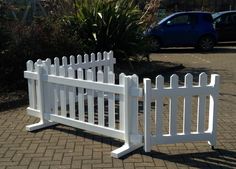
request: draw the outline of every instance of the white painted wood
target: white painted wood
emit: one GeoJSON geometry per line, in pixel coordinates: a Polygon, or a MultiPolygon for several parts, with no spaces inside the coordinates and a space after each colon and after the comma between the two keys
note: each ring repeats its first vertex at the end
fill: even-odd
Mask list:
{"type": "MultiPolygon", "coordinates": [[[[67,116],[67,112],[66,105],[67,101],[66,92],[67,94],[66,90],[66,86],[65,85],[61,85],[60,88],[60,93],[59,91],[60,95],[60,103],[61,111],[61,115],[65,117],[67,116]]],[[[67,76],[66,75],[66,72],[64,71],[66,71],[64,66],[60,66],[59,71],[59,75],[63,77],[67,76]]]]}
{"type": "MultiPolygon", "coordinates": [[[[170,106],[169,107],[169,134],[174,135],[176,135],[177,131],[177,112],[178,108],[177,101],[177,97],[173,96],[172,95],[169,99],[170,106]]],[[[178,82],[179,80],[177,75],[173,74],[170,79],[170,86],[174,91],[177,87],[178,89],[178,82]]]]}
{"type": "MultiPolygon", "coordinates": [[[[137,95],[139,95],[138,93],[134,94],[137,96],[130,96],[130,113],[132,118],[131,119],[131,133],[136,134],[138,134],[138,99],[137,95]]],[[[133,86],[131,88],[139,89],[139,80],[138,76],[134,74],[134,75],[131,76],[131,84],[129,85],[133,86]]],[[[137,89],[136,92],[139,92],[137,89]]]]}
{"type": "MultiPolygon", "coordinates": [[[[107,94],[108,98],[108,126],[111,128],[115,128],[115,94],[113,93],[109,93],[107,94]]],[[[108,75],[108,83],[110,84],[114,84],[115,82],[115,77],[113,72],[109,72],[108,75]]]]}
{"type": "MultiPolygon", "coordinates": [[[[98,64],[100,62],[102,62],[102,55],[99,51],[97,54],[97,60],[98,64]]],[[[102,67],[100,66],[96,66],[98,67],[98,71],[101,70],[102,72],[102,67]]]]}
{"type": "Polygon", "coordinates": [[[129,115],[130,111],[130,106],[129,95],[130,79],[130,78],[126,76],[124,79],[124,85],[123,89],[124,101],[125,104],[123,108],[124,114],[124,131],[125,133],[124,137],[125,143],[129,145],[130,143],[130,113],[129,115]]]}
{"type": "MultiPolygon", "coordinates": [[[[155,107],[156,105],[155,110],[155,115],[156,119],[155,117],[156,129],[156,135],[159,136],[157,135],[162,135],[163,131],[162,133],[163,123],[163,97],[161,96],[156,96],[155,107]]],[[[164,77],[160,75],[156,77],[156,87],[155,85],[156,90],[160,91],[163,90],[164,86],[164,77]]],[[[149,86],[151,87],[150,84],[149,86]]]]}
{"type": "MultiPolygon", "coordinates": [[[[125,119],[124,115],[125,111],[124,110],[125,108],[124,95],[123,93],[119,95],[119,124],[120,122],[119,126],[120,130],[124,130],[124,120],[125,122],[124,117],[125,119]]],[[[125,75],[126,74],[122,73],[119,75],[119,84],[123,86],[125,85],[124,83],[125,75]]]]}
{"type": "MultiPolygon", "coordinates": [[[[59,114],[58,109],[60,100],[59,95],[59,86],[56,84],[54,84],[53,94],[54,96],[54,110],[55,114],[59,115],[57,114],[59,114]]],[[[54,69],[52,74],[56,76],[59,76],[59,58],[55,57],[57,58],[54,58],[54,69]]]]}
{"type": "Polygon", "coordinates": [[[111,72],[109,71],[114,72],[114,68],[113,59],[113,51],[110,51],[107,55],[107,59],[109,60],[109,64],[108,71],[111,72]]]}
{"type": "MultiPolygon", "coordinates": [[[[69,114],[70,118],[75,119],[75,100],[76,88],[74,87],[69,87],[69,114]]],[[[68,77],[69,77],[74,79],[75,77],[75,72],[73,68],[71,66],[68,70],[68,77]]]]}
{"type": "Polygon", "coordinates": [[[211,83],[210,85],[214,87],[215,91],[215,92],[210,95],[209,110],[209,116],[208,131],[212,133],[212,136],[210,140],[209,139],[209,144],[212,146],[216,145],[216,138],[217,120],[217,116],[218,102],[219,92],[220,76],[216,74],[212,74],[214,75],[211,75],[211,83]]]}
{"type": "MultiPolygon", "coordinates": [[[[92,66],[91,69],[93,73],[93,79],[91,80],[96,81],[97,77],[96,79],[96,66],[92,66]]],[[[95,54],[93,53],[91,53],[91,61],[89,62],[94,63],[95,63],[95,54]]]]}
{"type": "MultiPolygon", "coordinates": [[[[36,105],[35,92],[35,81],[31,79],[28,79],[28,88],[29,102],[29,106],[30,108],[34,108],[36,107],[35,103],[36,105]]],[[[33,72],[33,61],[29,60],[27,63],[27,71],[33,72]]]]}
{"type": "Polygon", "coordinates": [[[150,152],[151,150],[151,119],[151,80],[147,78],[145,78],[144,81],[144,114],[145,112],[144,121],[144,148],[145,152],[150,152]]]}
{"type": "MultiPolygon", "coordinates": [[[[108,65],[104,65],[103,67],[104,71],[103,69],[104,75],[104,82],[107,83],[108,81],[108,76],[109,68],[109,64],[108,65]]],[[[103,60],[108,62],[109,63],[108,56],[107,57],[108,53],[107,52],[103,52],[103,60]]]]}
{"type": "MultiPolygon", "coordinates": [[[[206,95],[202,94],[198,96],[198,102],[197,119],[197,132],[202,133],[204,132],[205,128],[205,119],[206,103],[206,95]]],[[[203,87],[207,86],[207,74],[205,73],[201,73],[199,76],[199,87],[203,87]]]]}
{"type": "MultiPolygon", "coordinates": [[[[98,125],[103,126],[104,126],[104,93],[103,91],[99,91],[97,92],[98,104],[98,125]]],[[[101,83],[103,83],[104,77],[103,78],[103,73],[100,69],[97,74],[97,81],[101,83]]]]}
{"type": "MultiPolygon", "coordinates": [[[[86,89],[87,91],[88,107],[88,122],[94,124],[94,90],[88,89],[86,89]]],[[[93,73],[91,69],[88,69],[87,72],[87,80],[89,81],[93,81],[93,73]]]]}
{"type": "MultiPolygon", "coordinates": [[[[84,105],[84,89],[80,87],[78,89],[78,104],[79,120],[84,121],[85,121],[85,116],[84,112],[85,114],[84,105]]],[[[80,68],[79,67],[77,74],[78,72],[78,79],[82,80],[84,79],[83,70],[80,68]]]]}
{"type": "MultiPolygon", "coordinates": [[[[190,95],[188,95],[184,97],[183,115],[183,133],[188,134],[190,134],[191,130],[192,109],[192,96],[190,95]]],[[[189,73],[185,75],[185,82],[184,86],[189,89],[191,89],[193,81],[193,76],[189,73]]]]}

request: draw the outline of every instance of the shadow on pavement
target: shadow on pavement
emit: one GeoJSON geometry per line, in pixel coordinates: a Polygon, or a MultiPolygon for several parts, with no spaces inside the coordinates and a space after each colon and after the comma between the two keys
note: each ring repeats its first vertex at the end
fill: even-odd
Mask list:
{"type": "Polygon", "coordinates": [[[208,152],[193,153],[181,154],[171,155],[159,152],[153,151],[149,153],[142,152],[143,154],[147,156],[151,156],[153,158],[157,158],[157,159],[175,163],[186,165],[193,167],[202,168],[206,167],[217,168],[222,168],[227,169],[236,168],[236,152],[234,151],[219,149],[214,150],[216,151],[208,152]]]}
{"type": "Polygon", "coordinates": [[[160,53],[167,53],[174,54],[174,53],[178,54],[183,53],[184,55],[184,53],[201,54],[207,54],[224,53],[236,53],[236,44],[235,42],[234,46],[229,46],[224,44],[220,44],[213,49],[212,51],[204,52],[201,51],[194,48],[189,47],[183,48],[181,47],[180,49],[179,47],[175,48],[163,48],[156,52],[157,54],[160,53]]]}

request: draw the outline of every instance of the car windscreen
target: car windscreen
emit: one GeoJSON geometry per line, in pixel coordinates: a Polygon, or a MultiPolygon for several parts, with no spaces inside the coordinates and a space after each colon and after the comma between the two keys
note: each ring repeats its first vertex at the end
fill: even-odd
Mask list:
{"type": "Polygon", "coordinates": [[[213,20],[214,19],[221,15],[222,14],[218,12],[213,14],[212,15],[213,20]]]}

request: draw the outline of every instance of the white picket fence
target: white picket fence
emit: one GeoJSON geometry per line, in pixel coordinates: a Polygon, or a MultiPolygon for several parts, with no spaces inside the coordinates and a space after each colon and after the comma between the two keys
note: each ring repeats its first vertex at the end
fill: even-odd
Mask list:
{"type": "Polygon", "coordinates": [[[167,88],[163,87],[163,77],[159,76],[157,78],[156,88],[151,88],[151,83],[149,79],[144,80],[145,127],[144,134],[145,141],[143,144],[143,136],[138,131],[138,99],[143,97],[143,89],[139,87],[139,80],[137,75],[127,76],[123,73],[119,75],[119,82],[115,85],[114,65],[116,61],[112,52],[107,52],[81,56],[78,54],[77,59],[72,55],[69,60],[65,57],[62,58],[61,65],[59,59],[55,58],[53,64],[49,58],[44,61],[38,60],[34,64],[31,60],[27,62],[27,69],[24,73],[24,77],[28,79],[29,105],[27,111],[29,115],[41,118],[39,123],[26,126],[27,131],[32,131],[53,125],[58,123],[86,130],[110,137],[123,140],[125,145],[111,152],[112,156],[118,158],[144,145],[145,145],[145,151],[150,151],[152,144],[160,144],[204,140],[210,141],[213,146],[215,143],[216,113],[219,75],[212,75],[212,81],[208,86],[205,73],[200,75],[200,82],[198,86],[192,86],[192,77],[189,73],[186,77],[186,83],[184,87],[178,87],[178,80],[176,74],[171,77],[171,87],[167,88]],[[161,98],[168,95],[171,99],[170,116],[170,131],[169,135],[162,135],[161,128],[163,122],[162,115],[162,106],[161,98]],[[185,96],[184,127],[184,132],[181,134],[177,133],[175,125],[176,119],[177,96],[185,96]],[[190,132],[191,122],[190,110],[191,99],[188,99],[193,95],[199,95],[199,105],[198,128],[197,132],[190,132]],[[153,99],[157,100],[156,111],[156,122],[157,130],[156,135],[151,135],[150,128],[150,105],[153,99]],[[205,95],[211,95],[209,121],[209,130],[204,132],[205,95]]]}
{"type": "Polygon", "coordinates": [[[204,72],[199,75],[199,85],[193,85],[193,77],[190,73],[185,75],[185,82],[184,86],[179,86],[179,81],[177,75],[172,75],[170,79],[170,87],[164,87],[164,78],[160,75],[156,77],[156,81],[155,88],[152,88],[150,79],[144,79],[144,99],[145,117],[144,123],[145,129],[144,133],[145,151],[148,152],[151,150],[151,146],[155,144],[170,144],[187,142],[196,141],[209,141],[209,144],[213,146],[216,144],[216,119],[217,107],[219,84],[219,75],[215,74],[211,75],[211,82],[209,85],[207,82],[207,76],[204,72]],[[164,115],[163,110],[163,101],[164,97],[169,97],[169,130],[168,134],[163,134],[163,119],[164,115]],[[177,133],[177,125],[178,97],[182,97],[180,96],[184,97],[183,108],[183,128],[181,133],[177,133]],[[192,117],[192,99],[193,95],[198,97],[197,114],[197,127],[196,131],[191,131],[192,123],[191,125],[192,117]],[[151,103],[155,100],[155,134],[152,135],[150,127],[151,119],[151,103]],[[206,131],[204,127],[205,123],[206,111],[206,97],[210,96],[209,106],[208,127],[206,131]]]}

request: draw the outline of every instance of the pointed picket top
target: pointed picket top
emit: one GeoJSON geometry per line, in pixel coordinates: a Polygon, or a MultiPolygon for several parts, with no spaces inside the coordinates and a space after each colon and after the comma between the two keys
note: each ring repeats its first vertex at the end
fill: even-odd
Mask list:
{"type": "Polygon", "coordinates": [[[179,77],[175,74],[173,74],[170,78],[170,87],[175,88],[177,88],[179,84],[178,85],[179,81],[179,77]]]}
{"type": "Polygon", "coordinates": [[[75,58],[72,54],[70,57],[70,65],[74,66],[75,62],[75,58]]]}
{"type": "Polygon", "coordinates": [[[120,73],[122,74],[119,74],[119,84],[124,84],[124,79],[126,75],[124,73],[120,73]]]}
{"type": "Polygon", "coordinates": [[[162,75],[158,75],[156,78],[156,87],[158,90],[163,89],[164,85],[164,77],[162,75]]]}
{"type": "Polygon", "coordinates": [[[91,62],[95,62],[95,54],[93,53],[91,53],[91,62]]]}
{"type": "Polygon", "coordinates": [[[81,55],[77,55],[77,64],[81,64],[82,62],[82,56],[81,55]]]}
{"type": "Polygon", "coordinates": [[[62,59],[62,64],[64,67],[68,65],[67,61],[67,57],[63,56],[62,59]]]}
{"type": "Polygon", "coordinates": [[[108,59],[112,59],[113,57],[113,51],[110,51],[108,54],[108,59]]]}
{"type": "Polygon", "coordinates": [[[78,75],[78,79],[79,79],[83,80],[84,78],[84,74],[82,69],[80,67],[77,71],[78,75]]]}
{"type": "Polygon", "coordinates": [[[54,59],[54,75],[59,75],[59,66],[60,64],[59,59],[60,58],[56,57],[54,59]]]}
{"type": "Polygon", "coordinates": [[[188,73],[185,75],[185,87],[190,88],[192,87],[193,82],[193,78],[192,74],[188,73]]]}
{"type": "Polygon", "coordinates": [[[113,72],[111,71],[109,71],[108,74],[108,83],[114,84],[115,80],[115,76],[113,72]]]}
{"type": "Polygon", "coordinates": [[[68,69],[68,77],[73,78],[75,78],[75,72],[73,68],[72,67],[71,65],[68,69]]]}
{"type": "Polygon", "coordinates": [[[97,55],[97,60],[100,61],[102,60],[102,56],[101,52],[98,52],[97,55]]]}
{"type": "Polygon", "coordinates": [[[28,71],[33,71],[33,61],[32,60],[28,60],[26,66],[26,67],[28,71]]]}
{"type": "Polygon", "coordinates": [[[84,57],[84,63],[88,63],[89,62],[89,58],[88,54],[85,54],[84,57]]]}
{"type": "Polygon", "coordinates": [[[107,52],[105,50],[103,53],[103,60],[107,60],[107,52]]]}
{"type": "Polygon", "coordinates": [[[37,64],[42,64],[42,60],[40,59],[38,59],[37,62],[37,64]]]}
{"type": "Polygon", "coordinates": [[[104,76],[102,71],[100,69],[97,73],[97,80],[98,82],[102,82],[103,84],[104,80],[104,76]]]}
{"type": "Polygon", "coordinates": [[[51,65],[51,59],[49,58],[47,58],[46,61],[49,66],[51,65]]]}
{"type": "Polygon", "coordinates": [[[93,81],[93,73],[91,69],[88,69],[86,73],[87,73],[87,80],[93,81]]]}
{"type": "Polygon", "coordinates": [[[199,86],[206,86],[207,84],[207,74],[204,72],[202,72],[199,76],[199,86]]]}

